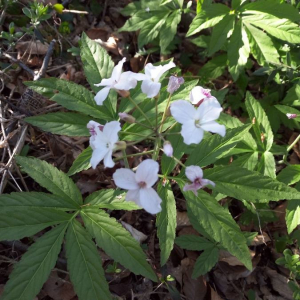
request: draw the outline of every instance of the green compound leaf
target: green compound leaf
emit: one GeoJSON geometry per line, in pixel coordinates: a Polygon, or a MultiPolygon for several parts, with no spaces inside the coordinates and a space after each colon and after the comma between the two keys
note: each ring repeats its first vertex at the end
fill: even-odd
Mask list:
{"type": "Polygon", "coordinates": [[[256,151],[248,153],[247,153],[240,156],[231,163],[231,165],[238,166],[245,168],[249,170],[254,170],[258,162],[258,152],[256,151]]]}
{"type": "Polygon", "coordinates": [[[94,85],[100,83],[103,78],[110,78],[114,65],[113,61],[104,48],[100,46],[100,44],[92,40],[83,32],[81,39],[80,54],[83,64],[84,72],[91,87],[94,92],[98,92],[101,88],[94,85]]]}
{"type": "Polygon", "coordinates": [[[211,56],[216,52],[222,48],[222,47],[225,43],[227,39],[228,33],[233,29],[235,21],[235,15],[226,15],[219,23],[214,26],[213,32],[210,41],[208,49],[208,55],[211,56]]]}
{"type": "Polygon", "coordinates": [[[68,265],[68,269],[70,273],[70,277],[76,292],[80,300],[95,300],[112,299],[108,288],[108,284],[106,281],[104,272],[102,266],[102,262],[96,246],[92,240],[92,238],[79,222],[73,219],[68,229],[66,236],[66,253],[68,265]]]}
{"type": "Polygon", "coordinates": [[[289,200],[288,203],[286,210],[286,214],[285,218],[288,231],[288,235],[289,234],[300,224],[300,200],[289,200]]]}
{"type": "Polygon", "coordinates": [[[175,243],[184,249],[196,251],[200,251],[208,249],[210,249],[215,246],[215,244],[208,240],[202,237],[193,235],[185,235],[178,237],[175,239],[175,243]]]}
{"type": "Polygon", "coordinates": [[[71,136],[88,136],[89,132],[87,128],[87,124],[92,118],[85,115],[76,113],[66,112],[57,112],[55,113],[51,113],[43,115],[30,117],[23,119],[27,122],[32,125],[36,126],[40,128],[44,131],[50,132],[54,134],[66,135],[71,136]]]}
{"type": "Polygon", "coordinates": [[[23,256],[20,262],[16,264],[5,287],[1,300],[31,300],[35,298],[50,274],[51,271],[54,267],[59,253],[61,249],[61,245],[63,241],[64,234],[68,224],[64,223],[54,228],[45,234],[34,243],[23,256]]]}
{"type": "Polygon", "coordinates": [[[204,178],[207,178],[213,181],[216,185],[214,189],[220,193],[233,197],[240,200],[245,200],[257,203],[264,203],[269,201],[276,201],[284,199],[300,199],[300,193],[296,190],[280,182],[269,177],[264,176],[259,173],[242,168],[229,165],[231,166],[221,166],[210,169],[204,171],[204,178]]]}
{"type": "Polygon", "coordinates": [[[68,202],[75,208],[79,208],[82,203],[82,197],[80,192],[78,188],[75,184],[67,175],[51,165],[44,161],[38,159],[19,156],[15,158],[17,162],[22,168],[22,170],[26,173],[42,186],[47,189],[54,194],[63,198],[68,202]]]}
{"type": "Polygon", "coordinates": [[[71,176],[83,170],[86,170],[90,168],[91,166],[90,162],[93,150],[92,152],[92,150],[90,146],[89,147],[82,151],[74,161],[72,165],[67,174],[69,176],[71,176]]]}
{"type": "Polygon", "coordinates": [[[68,109],[80,112],[87,115],[103,120],[110,121],[115,119],[115,116],[112,116],[111,113],[104,105],[100,106],[97,105],[94,99],[94,95],[88,90],[82,86],[65,80],[54,78],[49,78],[45,79],[41,79],[37,81],[27,82],[25,84],[32,89],[43,96],[47,97],[68,109]]]}
{"type": "Polygon", "coordinates": [[[256,142],[260,145],[261,145],[263,149],[267,151],[270,150],[273,144],[274,137],[269,120],[264,110],[260,104],[251,94],[252,93],[247,92],[246,95],[246,99],[245,103],[247,111],[249,115],[249,117],[253,124],[253,128],[256,138],[256,142]],[[262,138],[263,136],[263,140],[262,142],[262,138]]]}
{"type": "Polygon", "coordinates": [[[106,208],[112,210],[136,210],[141,209],[138,205],[131,201],[126,201],[125,198],[125,194],[123,191],[119,190],[109,189],[105,189],[107,190],[103,190],[97,191],[88,196],[85,200],[85,205],[94,206],[98,208],[106,208]]]}
{"type": "Polygon", "coordinates": [[[220,22],[230,10],[226,5],[220,4],[214,4],[209,6],[204,10],[203,10],[198,14],[196,16],[193,20],[191,24],[188,32],[186,36],[190,36],[195,34],[199,32],[204,29],[214,26],[220,22]]]}
{"type": "Polygon", "coordinates": [[[225,137],[221,137],[220,135],[214,135],[204,140],[199,144],[195,148],[187,160],[185,165],[197,165],[201,167],[206,166],[213,163],[218,159],[225,156],[231,149],[235,147],[238,142],[243,140],[244,134],[248,132],[252,125],[243,125],[243,126],[232,129],[227,130],[225,137]]]}
{"type": "Polygon", "coordinates": [[[290,165],[286,167],[278,174],[277,179],[277,180],[282,182],[288,185],[291,185],[300,181],[300,165],[290,165]]]}
{"type": "Polygon", "coordinates": [[[99,247],[103,248],[106,253],[116,261],[122,264],[126,268],[127,268],[136,274],[140,274],[156,282],[157,280],[156,275],[146,260],[146,256],[135,239],[131,236],[129,232],[122,227],[115,219],[110,217],[108,214],[101,210],[93,208],[86,208],[81,211],[81,215],[83,219],[87,229],[96,240],[99,247]]]}
{"type": "Polygon", "coordinates": [[[241,21],[238,21],[235,25],[228,47],[229,72],[230,72],[232,76],[235,81],[237,80],[239,76],[247,62],[250,52],[250,47],[249,42],[246,31],[244,29],[241,21]]]}
{"type": "Polygon", "coordinates": [[[248,22],[243,22],[246,27],[247,31],[252,54],[256,59],[261,66],[267,65],[270,63],[280,64],[279,57],[279,55],[274,44],[273,43],[271,39],[266,33],[259,29],[253,26],[248,22]]]}
{"type": "Polygon", "coordinates": [[[161,206],[162,210],[157,216],[156,224],[157,228],[157,235],[159,239],[159,243],[161,252],[160,257],[160,263],[162,267],[166,263],[173,248],[175,236],[176,236],[176,213],[177,215],[176,209],[176,205],[174,196],[169,181],[164,187],[160,181],[157,188],[157,192],[162,200],[161,206]]]}
{"type": "Polygon", "coordinates": [[[233,219],[229,212],[219,205],[217,201],[204,191],[200,190],[197,198],[192,192],[182,192],[187,200],[189,218],[194,228],[200,232],[204,231],[214,240],[236,257],[250,270],[252,269],[252,265],[246,239],[242,233],[239,227],[233,219]]]}
{"type": "Polygon", "coordinates": [[[268,151],[265,151],[262,155],[260,159],[260,161],[258,165],[258,171],[263,174],[263,175],[268,176],[274,179],[276,178],[276,165],[274,157],[272,153],[268,151]]]}
{"type": "Polygon", "coordinates": [[[205,250],[197,259],[193,269],[192,278],[194,279],[209,272],[216,264],[218,261],[219,257],[219,253],[218,248],[214,247],[205,250]]]}

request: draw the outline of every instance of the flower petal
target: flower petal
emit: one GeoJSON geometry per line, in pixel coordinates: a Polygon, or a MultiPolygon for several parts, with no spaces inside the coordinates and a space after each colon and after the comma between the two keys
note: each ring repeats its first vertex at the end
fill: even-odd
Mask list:
{"type": "Polygon", "coordinates": [[[201,128],[206,131],[212,132],[213,133],[217,133],[223,137],[225,136],[226,132],[226,127],[223,125],[221,125],[214,121],[210,121],[212,122],[206,122],[208,123],[201,124],[201,128]]]}
{"type": "Polygon", "coordinates": [[[145,159],[138,167],[136,173],[135,178],[137,182],[145,182],[147,187],[148,188],[152,187],[154,184],[158,179],[159,164],[155,161],[151,159],[145,159]]]}
{"type": "Polygon", "coordinates": [[[215,183],[207,179],[202,179],[201,181],[202,187],[204,187],[208,185],[210,185],[214,187],[215,187],[215,183]]]}
{"type": "Polygon", "coordinates": [[[193,191],[193,192],[197,197],[198,193],[197,190],[201,188],[199,183],[193,183],[191,184],[187,184],[183,187],[183,191],[193,191]]]}
{"type": "Polygon", "coordinates": [[[129,190],[126,195],[126,201],[131,201],[135,202],[138,206],[142,207],[142,206],[140,202],[140,189],[136,189],[134,190],[129,190]]]}
{"type": "Polygon", "coordinates": [[[105,168],[113,168],[115,164],[115,163],[112,159],[112,150],[109,150],[104,157],[104,161],[103,161],[105,168]]]}
{"type": "Polygon", "coordinates": [[[98,84],[93,84],[98,87],[100,86],[103,86],[112,87],[114,83],[114,80],[111,78],[107,78],[109,79],[102,79],[100,83],[98,84]]]}
{"type": "Polygon", "coordinates": [[[162,201],[158,194],[157,193],[153,188],[143,188],[141,189],[140,190],[140,198],[139,198],[141,205],[148,213],[155,214],[159,213],[161,210],[161,206],[160,204],[162,201]]]}
{"type": "Polygon", "coordinates": [[[208,122],[213,121],[219,118],[220,114],[222,111],[222,109],[219,103],[216,103],[214,99],[207,99],[201,104],[200,105],[197,110],[197,120],[199,117],[201,125],[204,123],[208,122]]]}
{"type": "Polygon", "coordinates": [[[110,90],[110,87],[106,87],[104,88],[98,92],[94,98],[95,102],[96,100],[97,105],[102,105],[104,101],[107,97],[110,90]]]}
{"type": "Polygon", "coordinates": [[[142,92],[146,94],[148,98],[156,97],[159,92],[161,87],[161,83],[156,83],[151,80],[144,80],[141,86],[142,92]]]}
{"type": "Polygon", "coordinates": [[[135,173],[128,169],[123,168],[116,170],[116,171],[113,175],[113,177],[115,184],[119,187],[123,189],[131,190],[135,190],[139,189],[139,186],[136,180],[135,179],[135,173]]]}
{"type": "Polygon", "coordinates": [[[191,120],[195,120],[196,110],[193,105],[189,102],[184,100],[179,100],[173,102],[170,107],[171,113],[175,120],[180,123],[183,124],[191,120]]]}
{"type": "Polygon", "coordinates": [[[195,126],[195,122],[193,120],[189,120],[191,121],[185,123],[182,125],[181,134],[182,135],[184,139],[184,143],[188,145],[195,143],[196,144],[200,143],[203,138],[203,136],[204,132],[202,128],[198,128],[195,126]]]}
{"type": "Polygon", "coordinates": [[[109,150],[105,147],[98,147],[94,149],[93,150],[92,156],[90,162],[93,169],[96,169],[97,166],[104,157],[109,150]]]}
{"type": "Polygon", "coordinates": [[[170,69],[175,67],[177,66],[173,63],[175,62],[170,61],[169,63],[162,66],[157,66],[157,71],[155,72],[155,76],[154,80],[157,82],[158,82],[161,76],[170,69]]]}
{"type": "Polygon", "coordinates": [[[114,88],[120,90],[129,90],[136,87],[137,83],[137,80],[129,73],[134,73],[129,71],[127,72],[122,73],[120,77],[118,82],[114,85],[114,88]]]}
{"type": "Polygon", "coordinates": [[[193,105],[194,103],[194,105],[199,103],[199,101],[205,98],[205,95],[203,93],[203,88],[199,86],[197,86],[193,88],[190,93],[190,100],[193,105]]]}
{"type": "Polygon", "coordinates": [[[118,133],[121,129],[120,122],[116,121],[113,121],[106,123],[103,129],[103,132],[105,136],[106,136],[110,143],[114,144],[115,143],[119,140],[118,133]]]}
{"type": "Polygon", "coordinates": [[[111,79],[116,82],[118,82],[122,72],[123,65],[126,60],[125,56],[114,68],[111,75],[111,79]]]}
{"type": "Polygon", "coordinates": [[[193,182],[195,179],[199,178],[203,178],[203,173],[202,169],[198,166],[193,165],[191,166],[186,167],[185,172],[186,177],[191,181],[193,182]]]}

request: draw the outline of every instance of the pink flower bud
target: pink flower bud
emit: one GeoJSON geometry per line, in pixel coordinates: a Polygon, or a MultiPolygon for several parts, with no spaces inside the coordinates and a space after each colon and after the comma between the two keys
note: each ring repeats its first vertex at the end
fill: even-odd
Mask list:
{"type": "Polygon", "coordinates": [[[170,76],[168,85],[167,90],[170,94],[173,94],[180,86],[180,85],[184,83],[184,81],[183,77],[180,77],[170,76]]]}
{"type": "Polygon", "coordinates": [[[171,157],[173,156],[173,148],[170,142],[169,141],[165,141],[163,147],[164,152],[166,156],[171,157]]]}
{"type": "Polygon", "coordinates": [[[297,117],[297,114],[292,114],[288,113],[285,115],[289,118],[287,119],[293,119],[297,117]]]}
{"type": "Polygon", "coordinates": [[[132,124],[130,123],[135,123],[136,119],[132,116],[124,112],[125,113],[120,113],[118,114],[121,120],[124,120],[126,122],[132,124]]]}

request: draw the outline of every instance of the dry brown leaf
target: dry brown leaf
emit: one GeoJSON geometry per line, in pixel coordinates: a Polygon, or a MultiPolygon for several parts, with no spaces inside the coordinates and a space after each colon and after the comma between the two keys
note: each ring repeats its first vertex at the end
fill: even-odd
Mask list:
{"type": "Polygon", "coordinates": [[[33,55],[44,55],[47,53],[49,46],[48,44],[43,44],[39,41],[27,41],[25,42],[18,42],[15,48],[17,49],[20,54],[27,53],[33,55]]]}
{"type": "MultiPolygon", "coordinates": [[[[234,256],[227,251],[225,250],[219,250],[219,261],[222,261],[227,263],[231,266],[244,266],[244,264],[242,263],[234,256]]],[[[252,260],[255,255],[255,252],[251,250],[250,249],[250,253],[252,260]]]]}
{"type": "Polygon", "coordinates": [[[190,226],[191,226],[191,224],[187,214],[187,212],[181,212],[177,211],[177,218],[176,216],[177,222],[177,227],[190,226]]]}
{"type": "Polygon", "coordinates": [[[140,243],[144,242],[148,237],[148,236],[143,233],[139,231],[129,224],[125,222],[121,221],[121,222],[123,226],[124,227],[128,230],[135,240],[136,240],[140,243]]]}
{"type": "Polygon", "coordinates": [[[110,32],[108,29],[109,28],[93,28],[86,31],[87,36],[91,39],[94,40],[96,39],[107,40],[109,36],[110,32]]]}
{"type": "Polygon", "coordinates": [[[261,245],[265,243],[267,243],[271,241],[267,233],[263,232],[263,234],[262,235],[258,235],[252,240],[251,245],[252,246],[256,246],[261,245]]]}
{"type": "Polygon", "coordinates": [[[221,298],[217,292],[213,289],[210,287],[211,296],[211,300],[223,300],[223,298],[221,298]]]}

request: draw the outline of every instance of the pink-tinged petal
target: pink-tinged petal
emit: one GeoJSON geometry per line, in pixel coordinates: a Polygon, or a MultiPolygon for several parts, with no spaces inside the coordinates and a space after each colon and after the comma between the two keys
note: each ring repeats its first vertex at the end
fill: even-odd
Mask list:
{"type": "Polygon", "coordinates": [[[90,162],[93,169],[96,169],[97,166],[104,157],[109,150],[105,147],[98,147],[94,149],[93,150],[92,156],[90,162]]]}
{"type": "Polygon", "coordinates": [[[118,82],[114,85],[114,88],[120,90],[129,90],[135,88],[137,84],[137,80],[132,76],[129,74],[133,72],[123,72],[120,77],[118,82]]]}
{"type": "Polygon", "coordinates": [[[197,190],[201,188],[200,186],[201,185],[197,183],[193,183],[191,184],[187,184],[183,187],[183,191],[192,191],[197,197],[198,193],[197,190]]]}
{"type": "Polygon", "coordinates": [[[139,186],[136,180],[135,179],[135,173],[128,169],[123,168],[116,170],[116,171],[113,175],[113,177],[115,184],[119,187],[123,189],[132,190],[138,190],[139,188],[139,186]]]}
{"type": "Polygon", "coordinates": [[[112,150],[108,151],[104,157],[103,164],[104,162],[104,167],[107,168],[113,168],[115,164],[115,163],[112,159],[112,150]]]}
{"type": "Polygon", "coordinates": [[[171,94],[173,94],[178,88],[179,90],[180,85],[184,83],[184,78],[182,77],[170,76],[167,88],[167,91],[171,94]]]}
{"type": "Polygon", "coordinates": [[[122,72],[123,65],[126,60],[125,56],[114,68],[112,72],[111,79],[116,82],[118,82],[122,72]]]}
{"type": "Polygon", "coordinates": [[[201,178],[203,177],[203,173],[202,169],[198,166],[195,166],[194,165],[186,167],[185,172],[186,177],[191,181],[194,182],[197,178],[201,178]]]}
{"type": "Polygon", "coordinates": [[[226,133],[226,127],[223,125],[221,125],[214,121],[210,121],[212,122],[206,122],[208,123],[201,124],[201,128],[206,131],[213,132],[211,133],[216,133],[224,137],[226,133]]]}
{"type": "Polygon", "coordinates": [[[140,189],[135,189],[137,190],[129,190],[126,195],[126,201],[130,201],[135,202],[138,206],[142,207],[142,206],[140,202],[140,189]]]}
{"type": "Polygon", "coordinates": [[[195,122],[192,120],[188,122],[187,122],[182,125],[181,134],[184,140],[184,143],[188,145],[193,144],[193,143],[196,144],[200,143],[203,138],[204,132],[202,128],[198,128],[195,126],[195,122]]]}
{"type": "Polygon", "coordinates": [[[180,123],[183,124],[191,120],[195,120],[196,110],[193,105],[189,102],[184,100],[179,100],[174,102],[173,102],[170,107],[171,113],[175,120],[180,123]]]}
{"type": "Polygon", "coordinates": [[[155,161],[151,159],[145,159],[138,167],[136,173],[135,178],[138,183],[143,182],[145,183],[147,188],[149,188],[153,186],[158,179],[159,164],[155,161]]]}
{"type": "Polygon", "coordinates": [[[214,187],[215,187],[215,183],[207,179],[202,179],[201,182],[202,187],[206,187],[204,186],[210,185],[214,187]]]}
{"type": "Polygon", "coordinates": [[[98,92],[94,98],[95,102],[96,100],[97,105],[102,105],[104,101],[107,97],[110,90],[110,87],[106,87],[104,88],[98,92]]]}
{"type": "Polygon", "coordinates": [[[157,83],[152,81],[153,80],[144,80],[141,86],[142,92],[146,94],[148,98],[152,98],[156,96],[159,92],[161,87],[161,83],[157,83]]]}
{"type": "Polygon", "coordinates": [[[205,95],[203,93],[203,88],[199,86],[197,86],[193,88],[190,93],[190,99],[191,103],[195,105],[199,103],[199,101],[205,98],[205,95]]]}
{"type": "Polygon", "coordinates": [[[160,197],[158,195],[156,191],[152,188],[143,188],[141,189],[140,190],[140,201],[141,205],[148,213],[155,214],[159,213],[161,210],[161,205],[160,205],[162,201],[160,197]]]}
{"type": "Polygon", "coordinates": [[[217,104],[213,99],[211,100],[207,99],[209,100],[205,100],[197,109],[197,120],[199,117],[201,124],[208,122],[213,121],[219,118],[221,111],[222,113],[222,107],[221,109],[220,104],[217,104]]]}
{"type": "Polygon", "coordinates": [[[87,128],[88,128],[91,135],[91,136],[95,136],[97,134],[96,131],[96,127],[100,128],[99,129],[103,126],[101,124],[92,120],[87,124],[87,128]]]}
{"type": "Polygon", "coordinates": [[[110,142],[110,143],[114,144],[115,143],[119,140],[118,133],[121,129],[120,122],[116,121],[113,121],[106,123],[103,129],[103,132],[104,134],[110,142]]]}
{"type": "Polygon", "coordinates": [[[100,83],[98,84],[93,84],[98,87],[100,86],[103,86],[112,87],[115,82],[114,81],[112,78],[107,78],[109,79],[102,79],[100,83]]]}
{"type": "Polygon", "coordinates": [[[287,119],[293,119],[297,117],[297,114],[294,114],[288,113],[285,115],[289,118],[287,119]]]}

